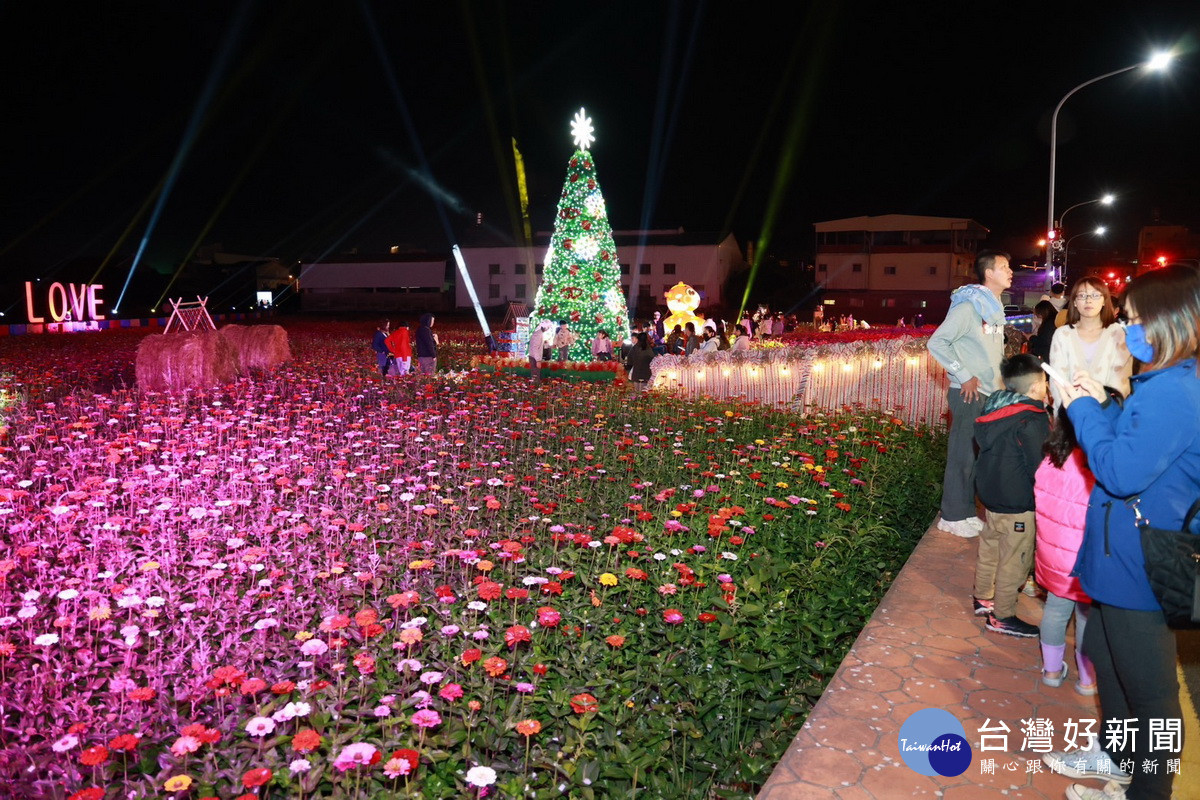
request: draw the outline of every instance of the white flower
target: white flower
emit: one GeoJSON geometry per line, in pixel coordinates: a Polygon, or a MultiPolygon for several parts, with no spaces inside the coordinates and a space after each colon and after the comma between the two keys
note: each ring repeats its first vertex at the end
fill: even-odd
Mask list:
{"type": "Polygon", "coordinates": [[[160,596],[152,596],[147,598],[145,602],[148,607],[155,608],[161,607],[166,604],[166,600],[160,596]]]}
{"type": "Polygon", "coordinates": [[[251,736],[260,737],[267,735],[273,732],[275,728],[275,722],[268,718],[259,716],[251,719],[245,724],[245,729],[251,736]]]}
{"type": "Polygon", "coordinates": [[[48,634],[43,634],[35,638],[34,644],[38,646],[51,646],[55,644],[59,641],[59,636],[55,633],[46,633],[48,634]]]}
{"type": "Polygon", "coordinates": [[[18,618],[23,619],[29,619],[36,615],[38,610],[35,606],[27,605],[21,608],[17,613],[18,618]]]}
{"type": "Polygon", "coordinates": [[[731,552],[726,551],[721,553],[721,558],[728,560],[734,561],[738,560],[738,556],[731,552]]]}
{"type": "Polygon", "coordinates": [[[58,593],[57,597],[61,600],[72,600],[79,596],[79,592],[74,589],[67,589],[58,593]]]}
{"type": "Polygon", "coordinates": [[[467,771],[465,778],[468,783],[474,786],[482,788],[492,785],[496,781],[497,775],[494,769],[488,767],[476,766],[467,771]]]}
{"type": "Polygon", "coordinates": [[[292,774],[297,774],[306,772],[310,770],[311,766],[310,762],[305,759],[295,759],[289,765],[289,769],[292,774]]]}
{"type": "Polygon", "coordinates": [[[52,749],[56,752],[61,753],[69,750],[75,747],[78,743],[78,738],[72,734],[67,734],[61,738],[52,745],[52,749]]]}

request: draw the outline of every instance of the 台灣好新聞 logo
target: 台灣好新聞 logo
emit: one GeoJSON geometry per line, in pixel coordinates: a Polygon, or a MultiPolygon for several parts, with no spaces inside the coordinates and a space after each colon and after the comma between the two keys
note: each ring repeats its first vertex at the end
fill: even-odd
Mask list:
{"type": "Polygon", "coordinates": [[[898,735],[899,750],[905,765],[917,773],[928,776],[938,775],[952,777],[962,774],[970,765],[973,755],[972,749],[965,737],[965,731],[960,721],[947,711],[935,708],[926,708],[913,713],[903,723],[898,735]]]}

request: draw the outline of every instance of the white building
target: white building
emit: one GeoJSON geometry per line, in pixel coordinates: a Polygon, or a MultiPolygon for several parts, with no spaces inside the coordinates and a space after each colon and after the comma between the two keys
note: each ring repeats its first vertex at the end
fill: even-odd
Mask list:
{"type": "MultiPolygon", "coordinates": [[[[665,306],[663,293],[678,282],[688,284],[701,295],[701,309],[724,304],[723,285],[732,272],[745,268],[745,260],[734,236],[730,234],[721,239],[716,234],[690,233],[679,230],[614,231],[623,290],[632,310],[647,312],[652,308],[665,306]]],[[[481,305],[492,306],[512,301],[532,304],[541,280],[551,233],[541,232],[535,235],[533,248],[527,249],[517,246],[464,246],[461,250],[481,305]]],[[[458,308],[471,306],[469,295],[460,275],[454,301],[458,308]]]]}

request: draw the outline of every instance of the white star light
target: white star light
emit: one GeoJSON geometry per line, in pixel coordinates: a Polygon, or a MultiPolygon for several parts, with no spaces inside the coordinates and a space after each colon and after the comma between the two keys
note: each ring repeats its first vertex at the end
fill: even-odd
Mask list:
{"type": "Polygon", "coordinates": [[[591,143],[595,141],[593,134],[594,130],[590,117],[587,117],[585,111],[582,107],[576,114],[572,123],[572,133],[575,145],[580,149],[587,150],[591,143]]]}

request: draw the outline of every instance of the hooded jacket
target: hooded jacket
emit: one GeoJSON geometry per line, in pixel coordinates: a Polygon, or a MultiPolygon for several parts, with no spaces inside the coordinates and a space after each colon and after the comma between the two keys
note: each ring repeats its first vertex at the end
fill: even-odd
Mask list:
{"type": "Polygon", "coordinates": [[[1091,397],[1078,398],[1066,409],[1096,480],[1090,499],[1083,540],[1074,569],[1084,590],[1099,602],[1131,610],[1157,611],[1161,608],[1148,582],[1133,504],[1136,497],[1139,513],[1156,529],[1180,530],[1187,510],[1200,493],[1200,378],[1196,377],[1196,359],[1186,359],[1173,366],[1140,374],[1130,379],[1134,389],[1122,408],[1113,402],[1102,405],[1091,397]]]}
{"type": "Polygon", "coordinates": [[[981,284],[969,284],[956,289],[951,296],[951,303],[945,319],[930,337],[927,344],[929,352],[949,373],[951,387],[958,388],[974,377],[979,379],[979,391],[986,395],[1001,389],[998,366],[1003,357],[1005,317],[1003,307],[993,293],[981,284]]]}
{"type": "Polygon", "coordinates": [[[433,334],[431,326],[434,319],[433,314],[425,314],[420,317],[420,327],[416,330],[415,343],[415,349],[417,358],[437,358],[437,344],[433,334]]]}
{"type": "Polygon", "coordinates": [[[1042,458],[1042,447],[1049,434],[1049,420],[1044,403],[1015,392],[1002,390],[989,395],[984,405],[984,414],[975,421],[975,439],[979,447],[976,469],[976,491],[987,510],[992,512],[1013,514],[1033,511],[1035,507],[1033,488],[1035,475],[1042,458]]]}

